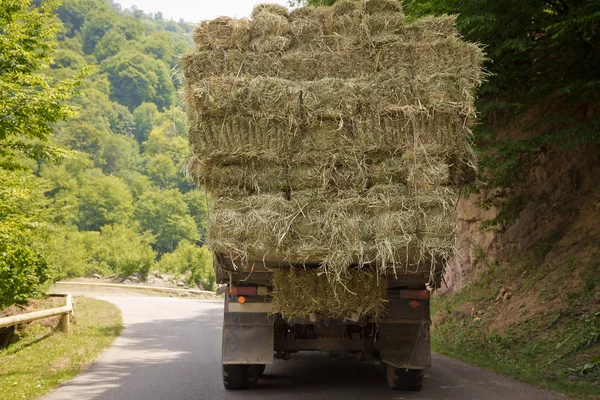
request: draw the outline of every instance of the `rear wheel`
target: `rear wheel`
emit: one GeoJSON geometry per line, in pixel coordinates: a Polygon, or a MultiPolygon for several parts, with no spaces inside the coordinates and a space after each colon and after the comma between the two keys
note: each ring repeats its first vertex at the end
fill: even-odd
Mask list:
{"type": "Polygon", "coordinates": [[[251,364],[252,373],[256,374],[258,377],[262,377],[266,368],[266,365],[264,364],[253,364],[252,366],[251,364]]]}
{"type": "Polygon", "coordinates": [[[242,390],[255,388],[261,373],[261,370],[258,365],[240,364],[223,364],[222,368],[223,382],[225,389],[230,390],[242,390]]]}
{"type": "Polygon", "coordinates": [[[424,370],[420,369],[411,369],[397,368],[389,364],[386,364],[386,373],[388,385],[391,389],[413,391],[420,391],[422,388],[424,374],[424,370]]]}

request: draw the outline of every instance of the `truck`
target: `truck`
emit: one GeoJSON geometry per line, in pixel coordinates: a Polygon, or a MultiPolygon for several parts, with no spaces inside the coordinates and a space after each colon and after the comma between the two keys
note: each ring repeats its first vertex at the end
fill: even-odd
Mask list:
{"type": "MultiPolygon", "coordinates": [[[[430,334],[430,286],[441,280],[441,267],[437,269],[432,283],[430,268],[414,271],[409,274],[389,274],[386,281],[388,298],[386,314],[378,320],[368,317],[357,319],[333,319],[312,315],[302,319],[286,320],[279,314],[271,312],[272,270],[290,265],[277,260],[248,260],[246,268],[238,268],[239,260],[232,254],[214,253],[214,262],[218,282],[226,285],[222,339],[222,374],[224,387],[229,390],[255,389],[267,365],[273,364],[275,360],[292,360],[295,353],[308,351],[319,352],[325,356],[353,356],[365,361],[380,362],[384,368],[388,385],[391,389],[421,391],[425,369],[431,366],[430,334]]],[[[318,264],[303,264],[298,268],[319,268],[318,264]]]]}

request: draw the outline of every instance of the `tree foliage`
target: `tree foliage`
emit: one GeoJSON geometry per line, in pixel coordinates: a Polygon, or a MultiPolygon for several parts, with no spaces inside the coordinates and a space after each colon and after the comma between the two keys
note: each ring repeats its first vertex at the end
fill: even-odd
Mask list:
{"type": "MultiPolygon", "coordinates": [[[[56,0],[0,0],[0,157],[0,308],[9,304],[26,302],[28,298],[42,292],[46,284],[54,278],[86,276],[96,273],[122,276],[136,272],[145,275],[164,257],[183,246],[179,254],[198,253],[203,230],[205,214],[201,204],[188,194],[191,189],[180,170],[187,153],[187,130],[183,111],[174,105],[178,76],[171,77],[171,71],[176,65],[176,55],[191,49],[191,24],[170,21],[135,10],[122,10],[118,4],[105,0],[56,0]],[[77,93],[69,97],[78,82],[77,93]]],[[[198,260],[197,256],[175,257],[183,263],[178,270],[191,277],[189,259],[198,260]]],[[[196,272],[198,282],[210,283],[204,272],[196,272]]]]}
{"type": "Polygon", "coordinates": [[[53,21],[56,4],[53,0],[44,2],[38,7],[34,6],[27,0],[3,0],[0,11],[0,168],[18,168],[17,156],[24,156],[34,158],[51,158],[61,153],[47,144],[48,138],[52,131],[51,124],[63,119],[69,115],[70,109],[64,102],[70,95],[77,81],[71,80],[54,82],[42,73],[43,69],[50,65],[54,38],[59,25],[53,21]]]}
{"type": "Polygon", "coordinates": [[[145,102],[154,102],[159,110],[167,109],[173,102],[175,93],[173,84],[170,79],[169,69],[161,62],[152,57],[137,51],[123,51],[106,60],[102,65],[102,71],[106,72],[111,83],[111,98],[133,110],[145,102]]]}

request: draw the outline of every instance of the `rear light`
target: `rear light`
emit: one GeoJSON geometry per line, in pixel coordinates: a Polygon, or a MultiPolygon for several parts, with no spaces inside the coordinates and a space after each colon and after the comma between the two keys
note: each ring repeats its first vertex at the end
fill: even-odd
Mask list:
{"type": "Polygon", "coordinates": [[[257,293],[257,287],[251,286],[230,286],[227,291],[228,295],[244,295],[249,296],[256,295],[257,293]]]}
{"type": "Polygon", "coordinates": [[[400,290],[399,293],[400,298],[403,299],[413,300],[414,299],[429,299],[430,297],[430,292],[426,290],[400,290]]]}
{"type": "Polygon", "coordinates": [[[415,300],[411,300],[410,302],[409,300],[409,306],[414,309],[418,308],[420,305],[419,301],[415,300]]]}
{"type": "Polygon", "coordinates": [[[237,301],[240,304],[244,304],[246,302],[246,298],[243,296],[238,296],[237,301]]]}

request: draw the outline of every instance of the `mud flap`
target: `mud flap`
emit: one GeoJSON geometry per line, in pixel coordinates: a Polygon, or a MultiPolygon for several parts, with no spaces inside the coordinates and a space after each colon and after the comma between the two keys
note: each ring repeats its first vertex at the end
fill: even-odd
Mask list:
{"type": "Polygon", "coordinates": [[[382,361],[398,368],[409,369],[423,369],[431,366],[431,356],[429,330],[429,323],[424,321],[420,324],[410,325],[382,325],[380,337],[382,342],[381,345],[381,351],[382,361]]]}
{"type": "Polygon", "coordinates": [[[244,312],[225,312],[222,342],[222,360],[223,364],[272,364],[274,356],[274,318],[266,313],[244,312]]]}

